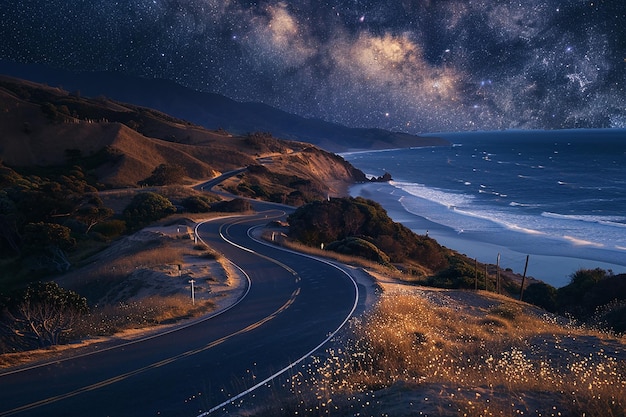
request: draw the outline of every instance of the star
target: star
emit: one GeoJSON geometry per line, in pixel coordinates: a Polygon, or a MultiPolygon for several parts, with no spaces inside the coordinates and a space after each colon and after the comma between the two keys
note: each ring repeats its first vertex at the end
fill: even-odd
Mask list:
{"type": "Polygon", "coordinates": [[[240,0],[136,1],[129,0],[76,2],[53,0],[42,2],[8,2],[0,12],[0,60],[45,64],[59,68],[87,71],[118,71],[138,76],[170,79],[194,89],[219,93],[240,101],[258,101],[307,117],[315,117],[352,126],[395,128],[413,133],[475,129],[532,128],[570,128],[568,113],[575,112],[577,126],[594,125],[602,119],[608,128],[626,117],[626,77],[624,52],[626,33],[622,30],[626,12],[623,2],[564,2],[557,0],[536,0],[487,2],[408,1],[385,3],[369,1],[337,0],[330,2],[287,2],[276,0],[253,2],[240,0]],[[479,103],[481,115],[478,119],[474,103],[479,103]]]}

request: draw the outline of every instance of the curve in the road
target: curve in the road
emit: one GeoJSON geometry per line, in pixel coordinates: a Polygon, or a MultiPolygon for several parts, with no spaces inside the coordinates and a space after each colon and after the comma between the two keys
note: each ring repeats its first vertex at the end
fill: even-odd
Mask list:
{"type": "MultiPolygon", "coordinates": [[[[242,275],[245,279],[245,287],[243,293],[232,303],[223,307],[219,310],[197,319],[175,326],[171,329],[159,331],[155,333],[108,347],[75,355],[70,357],[55,359],[53,363],[59,363],[97,354],[112,350],[126,347],[133,344],[144,342],[151,339],[164,336],[188,327],[194,326],[201,322],[207,321],[225,313],[239,304],[245,298],[249,291],[251,282],[249,275],[240,267],[229,259],[230,264],[234,266],[242,275]]],[[[22,367],[4,372],[0,372],[0,378],[7,375],[23,372],[37,368],[48,366],[51,362],[42,362],[34,365],[22,367]]],[[[239,216],[227,216],[219,218],[221,219],[232,217],[241,217],[239,216]]],[[[217,219],[210,219],[203,222],[204,223],[217,219]]],[[[4,415],[0,413],[0,416],[4,415]]]]}
{"type": "MultiPolygon", "coordinates": [[[[170,400],[183,397],[195,385],[227,386],[215,378],[232,378],[247,388],[207,394],[203,408],[212,412],[244,396],[301,362],[322,346],[345,324],[356,308],[358,297],[358,287],[350,275],[333,264],[317,259],[346,275],[354,289],[348,292],[347,282],[341,286],[342,302],[346,302],[348,293],[353,292],[352,305],[340,309],[330,300],[326,300],[325,286],[332,281],[330,275],[318,279],[319,268],[310,263],[303,270],[300,254],[283,255],[284,251],[251,239],[245,218],[226,219],[231,224],[219,226],[222,242],[236,249],[235,256],[246,262],[243,266],[236,264],[242,271],[249,267],[264,265],[260,271],[247,271],[264,283],[256,287],[254,300],[241,299],[228,312],[171,331],[164,336],[155,336],[86,355],[35,367],[19,372],[0,375],[0,417],[26,412],[30,415],[102,415],[142,415],[147,413],[146,405],[164,415],[189,415],[194,404],[183,407],[170,400]],[[258,370],[261,382],[241,375],[256,365],[256,361],[245,359],[258,352],[245,344],[256,344],[274,349],[274,359],[263,358],[266,363],[258,370]],[[116,400],[122,404],[118,408],[102,395],[104,391],[118,393],[116,400]],[[315,317],[316,325],[303,328],[299,320],[315,317]],[[323,318],[313,306],[318,303],[331,311],[323,318]],[[167,392],[167,387],[158,383],[160,379],[168,380],[175,392],[167,392]],[[289,362],[276,371],[271,364],[289,362]],[[263,274],[278,274],[279,269],[285,271],[283,278],[263,274]],[[289,338],[289,344],[280,343],[280,338],[289,338]],[[196,377],[195,382],[186,381],[189,376],[196,377]],[[300,351],[296,360],[289,357],[300,351]],[[230,230],[244,227],[236,233],[230,230]],[[308,295],[301,293],[302,288],[308,295]]],[[[267,221],[267,217],[256,216],[256,225],[267,221]]],[[[246,294],[256,283],[252,278],[246,294]]]]}
{"type": "MultiPolygon", "coordinates": [[[[207,411],[198,415],[198,417],[205,417],[214,412],[236,401],[268,383],[296,366],[311,356],[333,338],[346,324],[355,311],[357,307],[359,296],[358,286],[350,274],[336,265],[323,259],[304,254],[299,253],[286,249],[275,246],[272,247],[288,252],[293,253],[319,261],[337,269],[347,276],[349,280],[353,283],[355,291],[355,299],[351,310],[342,323],[325,339],[318,345],[288,366],[280,370],[246,390],[243,391],[224,402],[215,406],[207,411]]],[[[232,241],[222,233],[220,233],[221,237],[228,243],[243,250],[248,251],[278,264],[282,267],[287,269],[293,271],[291,268],[275,260],[236,243],[232,241]]],[[[271,246],[253,237],[250,231],[259,226],[256,226],[249,229],[247,234],[250,238],[264,245],[271,246]]]]}

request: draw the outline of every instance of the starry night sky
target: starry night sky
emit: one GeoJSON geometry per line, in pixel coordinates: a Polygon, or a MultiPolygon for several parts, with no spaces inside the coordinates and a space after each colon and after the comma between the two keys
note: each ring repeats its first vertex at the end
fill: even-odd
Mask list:
{"type": "Polygon", "coordinates": [[[116,71],[145,77],[170,79],[193,89],[219,93],[240,101],[260,101],[303,116],[316,117],[357,127],[379,127],[413,133],[521,128],[626,127],[626,1],[488,0],[395,0],[387,2],[368,0],[241,1],[237,0],[0,0],[0,59],[29,63],[34,62],[71,70],[116,71]]]}

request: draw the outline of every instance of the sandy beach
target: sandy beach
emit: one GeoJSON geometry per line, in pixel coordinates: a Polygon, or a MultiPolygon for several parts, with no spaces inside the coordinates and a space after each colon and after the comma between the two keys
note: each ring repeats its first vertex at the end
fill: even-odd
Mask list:
{"type": "Polygon", "coordinates": [[[444,225],[433,222],[422,216],[407,212],[402,204],[402,198],[408,194],[398,188],[386,183],[368,183],[353,185],[349,191],[352,197],[361,196],[378,202],[385,208],[392,219],[403,224],[419,234],[426,234],[437,240],[440,244],[483,262],[495,264],[500,253],[500,267],[509,268],[518,273],[523,273],[527,254],[529,258],[527,275],[543,281],[556,287],[562,287],[569,283],[571,274],[582,268],[600,268],[618,273],[626,273],[626,257],[623,252],[590,246],[571,241],[552,239],[502,228],[478,232],[458,231],[444,225]]]}

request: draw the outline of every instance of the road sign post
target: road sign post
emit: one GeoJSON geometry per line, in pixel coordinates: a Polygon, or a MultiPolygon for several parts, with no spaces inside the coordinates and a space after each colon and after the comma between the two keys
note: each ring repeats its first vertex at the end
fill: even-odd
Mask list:
{"type": "Polygon", "coordinates": [[[191,285],[191,291],[192,305],[195,305],[195,291],[194,286],[195,280],[191,279],[189,281],[191,285]]]}

